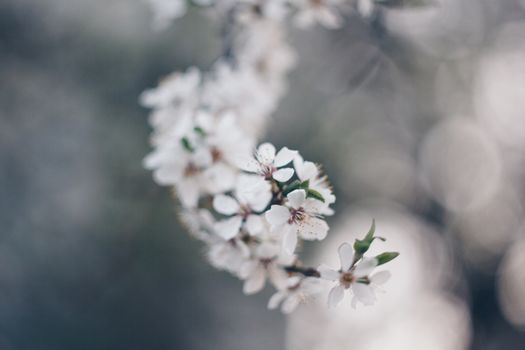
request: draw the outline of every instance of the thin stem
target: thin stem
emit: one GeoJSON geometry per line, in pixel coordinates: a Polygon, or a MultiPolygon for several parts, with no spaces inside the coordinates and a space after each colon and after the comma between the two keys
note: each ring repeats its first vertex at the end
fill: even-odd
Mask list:
{"type": "Polygon", "coordinates": [[[299,273],[305,276],[306,277],[313,277],[320,278],[321,276],[318,270],[317,269],[308,267],[308,268],[298,266],[294,265],[295,266],[284,266],[283,268],[286,272],[291,273],[299,273]]]}

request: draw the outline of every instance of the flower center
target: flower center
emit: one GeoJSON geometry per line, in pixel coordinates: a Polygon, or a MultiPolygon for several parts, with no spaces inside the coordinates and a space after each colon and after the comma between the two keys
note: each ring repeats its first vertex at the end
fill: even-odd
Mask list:
{"type": "Polygon", "coordinates": [[[271,165],[261,165],[261,175],[265,177],[266,180],[271,180],[273,173],[276,169],[276,168],[271,165]]]}
{"type": "Polygon", "coordinates": [[[245,205],[241,205],[239,210],[239,214],[243,219],[247,219],[248,216],[252,213],[251,209],[247,206],[245,205]]]}
{"type": "Polygon", "coordinates": [[[268,268],[268,266],[272,263],[273,259],[271,258],[262,258],[261,260],[260,258],[260,263],[262,264],[264,268],[268,268]]]}
{"type": "Polygon", "coordinates": [[[217,148],[216,147],[212,147],[210,151],[213,163],[215,163],[221,160],[223,156],[221,151],[217,148]]]}
{"type": "Polygon", "coordinates": [[[355,278],[352,273],[348,272],[345,272],[341,274],[340,278],[340,282],[347,290],[355,280],[355,278]]]}
{"type": "Polygon", "coordinates": [[[290,216],[288,220],[288,223],[291,224],[296,224],[302,221],[306,218],[306,214],[304,208],[301,207],[297,209],[291,208],[290,211],[290,216]]]}
{"type": "Polygon", "coordinates": [[[199,170],[196,165],[191,162],[189,162],[184,170],[183,175],[186,177],[191,177],[197,174],[199,170]]]}

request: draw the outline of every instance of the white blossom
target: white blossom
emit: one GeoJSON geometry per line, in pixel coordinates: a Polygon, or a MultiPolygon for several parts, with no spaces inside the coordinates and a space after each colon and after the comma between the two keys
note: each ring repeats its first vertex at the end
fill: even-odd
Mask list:
{"type": "Polygon", "coordinates": [[[270,143],[265,143],[260,145],[255,153],[255,156],[250,159],[243,160],[238,164],[243,170],[261,175],[268,180],[272,179],[279,182],[286,182],[294,175],[294,169],[290,167],[284,167],[292,161],[297,152],[284,147],[277,153],[275,147],[270,143]]]}
{"type": "Polygon", "coordinates": [[[318,166],[314,163],[309,161],[305,161],[299,153],[294,157],[293,163],[297,177],[302,181],[308,181],[309,185],[309,188],[314,190],[321,194],[324,200],[324,206],[321,206],[319,210],[322,215],[333,215],[333,210],[329,206],[335,202],[336,198],[333,194],[331,187],[325,175],[322,175],[318,166]]]}
{"type": "Polygon", "coordinates": [[[293,191],[287,195],[286,205],[272,205],[265,215],[272,231],[283,231],[283,248],[290,254],[294,253],[299,237],[306,240],[321,240],[325,238],[329,228],[327,224],[321,217],[321,211],[324,206],[322,202],[316,199],[308,198],[305,190],[299,189],[293,191]]]}
{"type": "Polygon", "coordinates": [[[281,266],[285,266],[291,263],[296,257],[289,255],[283,253],[279,245],[271,242],[264,242],[258,246],[254,253],[255,256],[250,260],[244,263],[240,271],[240,278],[244,280],[243,292],[246,294],[253,294],[258,292],[263,289],[267,279],[278,289],[283,289],[286,285],[287,275],[281,266]]]}
{"type": "MultiPolygon", "coordinates": [[[[374,301],[377,287],[388,279],[389,273],[385,271],[370,275],[378,263],[378,259],[355,258],[351,245],[343,244],[339,250],[341,269],[337,271],[321,266],[318,271],[311,268],[301,269],[302,264],[294,253],[299,240],[323,240],[329,230],[323,216],[334,214],[330,206],[335,200],[330,184],[317,165],[302,158],[298,152],[284,147],[277,151],[271,143],[263,143],[253,152],[257,140],[287,87],[286,75],[296,62],[296,54],[286,41],[286,20],[292,18],[299,27],[308,27],[317,23],[329,28],[342,26],[346,0],[192,0],[191,5],[211,7],[210,15],[227,23],[224,37],[228,55],[219,59],[204,73],[194,67],[168,75],[156,88],[146,90],[140,97],[141,105],[152,109],[149,120],[153,130],[150,143],[154,149],[144,160],[144,166],[152,170],[155,181],[161,185],[171,186],[183,207],[181,217],[191,234],[205,244],[207,258],[214,267],[231,273],[244,281],[243,290],[248,295],[262,290],[268,280],[277,290],[268,303],[270,309],[279,308],[285,313],[290,313],[301,303],[319,292],[321,278],[338,282],[329,294],[329,305],[337,305],[346,290],[351,290],[354,296],[352,303],[363,302],[366,306],[374,301]]],[[[189,2],[185,0],[147,0],[153,8],[156,26],[160,28],[186,13],[189,2]]],[[[372,230],[361,243],[367,247],[375,238],[372,230]]],[[[394,251],[382,256],[382,263],[397,256],[394,251]]],[[[367,12],[367,1],[359,1],[359,11],[367,12]]]]}
{"type": "Polygon", "coordinates": [[[243,225],[246,232],[252,235],[260,234],[264,229],[263,217],[258,214],[266,208],[272,197],[271,190],[271,186],[263,179],[255,175],[240,175],[237,180],[237,184],[234,193],[234,197],[222,194],[214,196],[213,207],[219,213],[230,217],[217,223],[216,228],[218,234],[225,239],[231,239],[237,235],[243,225]]]}
{"type": "Polygon", "coordinates": [[[297,8],[297,12],[295,16],[295,22],[298,27],[302,28],[306,28],[318,23],[328,28],[333,29],[338,28],[342,25],[343,19],[339,9],[344,5],[344,0],[291,0],[292,4],[297,8]]]}
{"type": "Polygon", "coordinates": [[[378,262],[376,258],[362,258],[356,265],[354,259],[354,251],[351,245],[347,243],[343,243],[339,248],[338,252],[340,260],[340,269],[336,271],[323,265],[318,268],[322,279],[333,281],[337,281],[337,283],[330,291],[328,297],[328,306],[333,307],[338,305],[344,297],[345,291],[351,290],[353,295],[352,305],[356,305],[357,301],[367,305],[372,305],[376,299],[374,287],[385,283],[389,278],[391,274],[387,271],[382,271],[370,276],[370,275],[377,266],[378,262]]]}
{"type": "Polygon", "coordinates": [[[322,288],[319,279],[310,277],[304,278],[297,276],[288,278],[285,288],[276,292],[270,299],[267,305],[269,309],[275,309],[280,306],[281,311],[286,314],[293,312],[301,303],[305,303],[314,296],[320,293],[322,288]]]}

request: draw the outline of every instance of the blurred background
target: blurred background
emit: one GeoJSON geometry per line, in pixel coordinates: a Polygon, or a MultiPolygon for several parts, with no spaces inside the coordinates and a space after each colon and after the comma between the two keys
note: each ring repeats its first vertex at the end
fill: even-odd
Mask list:
{"type": "Polygon", "coordinates": [[[194,11],[161,33],[151,30],[152,16],[145,2],[124,0],[2,0],[0,7],[0,350],[137,349],[256,349],[416,349],[421,350],[522,349],[525,341],[525,187],[525,0],[439,0],[425,9],[389,10],[373,21],[352,16],[343,30],[291,31],[290,39],[299,53],[300,65],[290,76],[290,89],[269,128],[267,140],[301,150],[306,158],[323,163],[338,196],[335,216],[329,220],[332,230],[325,244],[309,244],[305,250],[313,264],[334,259],[337,245],[364,233],[374,217],[380,234],[389,240],[377,249],[395,249],[403,254],[390,266],[393,276],[377,306],[355,310],[343,307],[331,312],[316,304],[302,308],[289,319],[265,309],[270,290],[253,297],[243,297],[239,280],[214,270],[204,261],[200,245],[187,236],[176,220],[176,207],[167,189],[156,186],[140,161],[149,152],[147,111],[138,106],[138,95],[171,71],[194,65],[205,69],[220,55],[218,25],[194,11]]]}

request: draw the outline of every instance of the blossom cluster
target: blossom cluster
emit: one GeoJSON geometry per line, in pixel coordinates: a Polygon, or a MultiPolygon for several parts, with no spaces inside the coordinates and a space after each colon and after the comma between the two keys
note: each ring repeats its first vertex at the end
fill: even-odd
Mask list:
{"type": "MultiPolygon", "coordinates": [[[[375,237],[372,229],[364,240],[342,245],[339,251],[342,266],[338,271],[321,266],[317,268],[305,268],[297,255],[304,241],[321,241],[327,237],[329,227],[324,218],[333,214],[334,194],[319,165],[303,159],[299,152],[285,147],[278,150],[271,143],[256,144],[280,98],[286,90],[286,73],[295,65],[296,55],[286,41],[283,23],[285,10],[293,3],[296,10],[294,20],[304,24],[317,21],[331,28],[340,21],[336,9],[343,2],[339,0],[303,1],[216,0],[194,2],[225,14],[234,14],[233,19],[225,16],[225,21],[233,21],[238,30],[229,29],[225,36],[225,53],[205,73],[194,67],[169,75],[156,88],[145,91],[141,97],[141,103],[152,110],[149,121],[153,129],[151,140],[154,151],[143,160],[145,167],[152,170],[156,183],[172,187],[182,207],[180,215],[191,233],[205,244],[207,258],[214,267],[231,273],[243,281],[243,291],[247,294],[258,293],[268,282],[277,290],[268,303],[269,308],[280,308],[285,313],[292,312],[299,303],[322,292],[325,280],[338,282],[329,294],[329,305],[337,305],[346,290],[351,290],[357,300],[369,305],[374,299],[374,287],[388,279],[386,273],[370,274],[374,268],[394,258],[397,253],[388,253],[370,258],[363,257],[375,237]]],[[[180,0],[155,0],[156,4],[171,3],[165,14],[175,17],[183,13],[188,3],[180,0]]]]}

